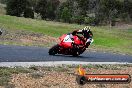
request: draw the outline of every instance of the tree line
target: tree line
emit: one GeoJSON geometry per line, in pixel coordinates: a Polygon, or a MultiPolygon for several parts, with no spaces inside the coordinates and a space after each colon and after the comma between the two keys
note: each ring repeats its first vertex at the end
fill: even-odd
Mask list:
{"type": "Polygon", "coordinates": [[[67,1],[59,0],[3,0],[5,1],[7,6],[6,9],[8,15],[16,16],[20,17],[22,16],[28,18],[34,18],[35,16],[35,14],[39,14],[43,20],[53,20],[62,22],[73,23],[83,24],[96,25],[105,24],[103,25],[109,24],[113,26],[114,26],[116,21],[120,21],[131,22],[132,20],[132,0],[65,0],[67,1]]]}

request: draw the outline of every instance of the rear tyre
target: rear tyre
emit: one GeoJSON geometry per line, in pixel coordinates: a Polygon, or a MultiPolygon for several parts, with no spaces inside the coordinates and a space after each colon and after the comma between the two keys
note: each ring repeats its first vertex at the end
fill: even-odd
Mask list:
{"type": "Polygon", "coordinates": [[[59,44],[55,45],[51,48],[50,48],[48,53],[50,54],[48,55],[53,55],[57,54],[59,49],[59,45],[57,45],[59,44]]]}
{"type": "Polygon", "coordinates": [[[73,46],[73,54],[71,54],[75,57],[79,56],[80,55],[79,50],[79,46],[75,44],[73,46]]]}
{"type": "Polygon", "coordinates": [[[72,56],[76,57],[79,56],[79,52],[74,52],[74,54],[72,56]]]}

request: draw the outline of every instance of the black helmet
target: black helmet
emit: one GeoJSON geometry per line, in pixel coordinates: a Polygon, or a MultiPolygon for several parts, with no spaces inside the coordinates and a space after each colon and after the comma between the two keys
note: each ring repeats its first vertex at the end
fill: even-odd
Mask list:
{"type": "Polygon", "coordinates": [[[92,31],[91,31],[89,26],[86,26],[86,27],[81,30],[83,30],[83,34],[85,38],[93,37],[93,35],[92,31]]]}

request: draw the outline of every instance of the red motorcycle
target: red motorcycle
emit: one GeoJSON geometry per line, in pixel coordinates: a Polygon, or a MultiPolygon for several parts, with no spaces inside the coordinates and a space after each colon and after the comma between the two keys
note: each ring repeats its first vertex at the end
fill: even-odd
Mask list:
{"type": "Polygon", "coordinates": [[[63,35],[58,39],[60,39],[60,43],[53,46],[53,47],[49,49],[49,55],[61,54],[68,55],[78,56],[84,52],[93,41],[92,36],[94,35],[88,34],[87,37],[86,35],[84,40],[84,35],[81,36],[77,35],[73,36],[73,38],[72,40],[69,36],[71,35],[69,34],[65,34],[63,35]]]}

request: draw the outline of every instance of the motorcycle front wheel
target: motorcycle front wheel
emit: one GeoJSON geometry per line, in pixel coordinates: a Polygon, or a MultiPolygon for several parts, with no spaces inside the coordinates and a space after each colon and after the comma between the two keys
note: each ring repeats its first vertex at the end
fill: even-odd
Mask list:
{"type": "Polygon", "coordinates": [[[59,44],[54,45],[51,49],[50,47],[48,54],[49,52],[49,55],[54,55],[58,53],[59,48],[59,44]]]}

